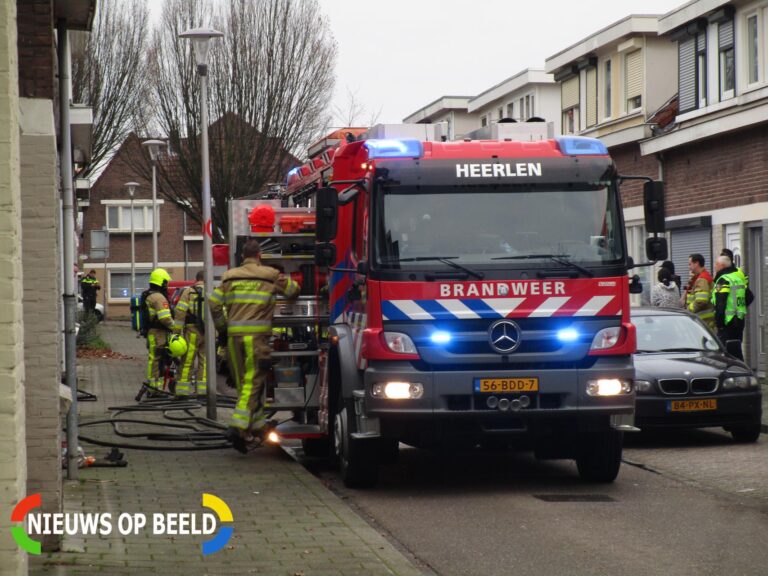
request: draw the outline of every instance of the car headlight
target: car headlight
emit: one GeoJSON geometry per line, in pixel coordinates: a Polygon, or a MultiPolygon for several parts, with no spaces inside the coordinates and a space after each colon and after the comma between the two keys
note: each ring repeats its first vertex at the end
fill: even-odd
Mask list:
{"type": "Polygon", "coordinates": [[[624,380],[613,378],[603,379],[591,380],[587,382],[586,391],[587,395],[592,396],[614,396],[631,394],[632,390],[632,381],[624,380]]]}
{"type": "Polygon", "coordinates": [[[404,354],[416,354],[417,350],[410,336],[402,333],[392,332],[384,332],[383,334],[385,342],[388,348],[393,352],[404,354]]]}
{"type": "Polygon", "coordinates": [[[634,383],[636,391],[639,394],[645,393],[649,393],[653,391],[653,385],[651,381],[645,380],[635,380],[634,383]]]}
{"type": "Polygon", "coordinates": [[[757,377],[750,375],[741,375],[739,376],[735,376],[724,379],[722,385],[723,389],[744,389],[757,388],[759,385],[759,381],[757,377]]]}

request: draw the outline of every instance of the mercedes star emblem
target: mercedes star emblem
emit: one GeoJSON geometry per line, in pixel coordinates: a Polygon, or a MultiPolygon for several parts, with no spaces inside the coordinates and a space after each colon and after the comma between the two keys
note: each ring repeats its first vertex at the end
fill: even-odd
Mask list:
{"type": "Polygon", "coordinates": [[[491,346],[496,352],[504,354],[512,352],[519,346],[520,340],[520,328],[515,322],[504,319],[494,322],[489,329],[489,341],[491,346]]]}

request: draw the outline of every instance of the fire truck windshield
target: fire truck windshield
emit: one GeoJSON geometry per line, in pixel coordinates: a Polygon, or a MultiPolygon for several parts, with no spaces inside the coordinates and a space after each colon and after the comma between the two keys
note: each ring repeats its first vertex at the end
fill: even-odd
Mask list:
{"type": "Polygon", "coordinates": [[[505,266],[571,265],[578,262],[581,269],[620,261],[623,257],[623,243],[619,215],[619,198],[611,186],[579,190],[547,189],[430,187],[381,187],[375,203],[375,260],[379,268],[421,269],[426,265],[440,266],[440,258],[450,258],[450,262],[476,268],[485,264],[495,268],[505,266]]]}

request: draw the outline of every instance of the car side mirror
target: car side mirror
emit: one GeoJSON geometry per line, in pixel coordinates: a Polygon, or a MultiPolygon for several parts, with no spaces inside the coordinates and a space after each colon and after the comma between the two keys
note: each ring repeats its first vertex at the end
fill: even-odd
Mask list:
{"type": "Polygon", "coordinates": [[[630,294],[642,294],[643,290],[643,286],[638,275],[632,275],[629,285],[629,290],[630,294]]]}
{"type": "Polygon", "coordinates": [[[337,230],[338,202],[338,193],[336,189],[331,187],[325,187],[317,190],[315,194],[316,208],[316,237],[318,242],[327,243],[336,238],[337,230]]]}
{"type": "Polygon", "coordinates": [[[646,254],[649,260],[654,261],[666,260],[668,257],[668,247],[666,238],[662,237],[654,237],[646,239],[646,254]]]}
{"type": "Polygon", "coordinates": [[[643,190],[645,223],[646,231],[650,233],[663,233],[666,231],[665,222],[664,182],[659,181],[645,181],[643,190]]]}
{"type": "Polygon", "coordinates": [[[322,267],[328,267],[333,265],[336,261],[336,247],[333,243],[325,242],[323,243],[317,243],[315,246],[314,260],[316,265],[322,267]]]}

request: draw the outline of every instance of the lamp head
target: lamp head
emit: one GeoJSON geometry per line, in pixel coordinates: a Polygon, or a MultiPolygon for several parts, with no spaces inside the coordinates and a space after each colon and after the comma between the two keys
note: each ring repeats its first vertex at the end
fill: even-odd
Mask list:
{"type": "Polygon", "coordinates": [[[150,139],[142,142],[142,146],[146,147],[149,151],[152,162],[156,162],[159,157],[161,147],[166,145],[165,141],[154,139],[150,139]]]}
{"type": "Polygon", "coordinates": [[[216,38],[223,37],[223,33],[213,29],[207,28],[194,28],[178,34],[180,38],[188,38],[192,41],[195,58],[199,73],[204,76],[207,72],[207,57],[211,38],[216,38]]]}
{"type": "Polygon", "coordinates": [[[126,188],[131,199],[134,195],[135,191],[140,185],[139,183],[135,182],[128,182],[124,184],[126,188]]]}

